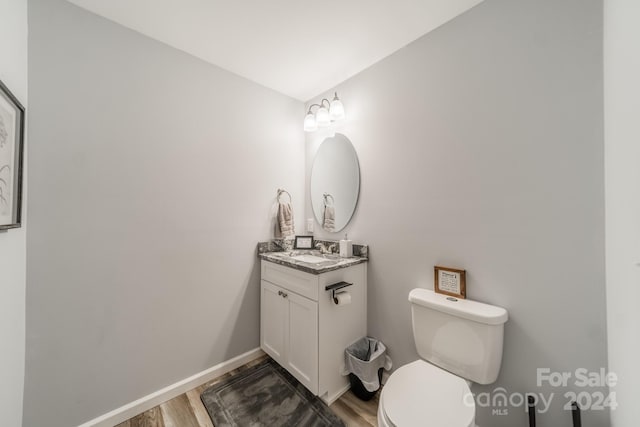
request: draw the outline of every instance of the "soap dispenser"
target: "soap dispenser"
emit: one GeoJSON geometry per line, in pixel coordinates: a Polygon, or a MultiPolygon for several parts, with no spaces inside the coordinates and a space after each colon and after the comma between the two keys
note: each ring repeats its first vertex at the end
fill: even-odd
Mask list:
{"type": "Polygon", "coordinates": [[[345,234],[345,238],[339,242],[340,252],[340,256],[345,258],[352,257],[353,253],[352,241],[348,239],[346,232],[345,234]]]}

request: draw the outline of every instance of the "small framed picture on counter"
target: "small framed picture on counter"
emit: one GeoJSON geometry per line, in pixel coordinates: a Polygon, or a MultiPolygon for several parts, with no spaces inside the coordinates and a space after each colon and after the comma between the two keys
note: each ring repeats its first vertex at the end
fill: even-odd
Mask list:
{"type": "Polygon", "coordinates": [[[466,274],[465,270],[455,269],[446,267],[436,266],[434,268],[435,275],[434,280],[434,292],[462,299],[466,299],[466,274]]]}
{"type": "Polygon", "coordinates": [[[314,249],[313,242],[313,236],[301,236],[295,235],[294,249],[314,249]]]}

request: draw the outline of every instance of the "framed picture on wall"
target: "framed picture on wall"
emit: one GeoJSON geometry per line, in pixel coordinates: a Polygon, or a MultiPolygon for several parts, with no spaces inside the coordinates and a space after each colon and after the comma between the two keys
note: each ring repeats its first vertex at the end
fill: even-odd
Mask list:
{"type": "Polygon", "coordinates": [[[435,273],[434,282],[434,292],[462,299],[466,299],[466,270],[455,269],[446,267],[435,266],[434,269],[435,273]]]}
{"type": "Polygon", "coordinates": [[[25,109],[7,87],[0,80],[0,230],[21,227],[22,186],[25,109]]]}

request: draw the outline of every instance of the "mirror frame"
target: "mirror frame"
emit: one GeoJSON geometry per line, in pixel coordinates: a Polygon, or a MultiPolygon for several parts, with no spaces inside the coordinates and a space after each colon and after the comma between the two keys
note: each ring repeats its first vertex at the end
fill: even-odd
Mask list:
{"type": "Polygon", "coordinates": [[[345,135],[341,133],[336,133],[332,136],[326,137],[319,146],[315,154],[309,179],[309,193],[310,201],[315,220],[324,232],[337,233],[345,229],[349,224],[353,218],[358,207],[361,185],[361,172],[360,163],[356,149],[350,139],[345,135]],[[316,203],[314,203],[314,195],[312,189],[313,178],[318,159],[318,155],[326,141],[335,138],[340,138],[349,144],[350,148],[353,153],[357,170],[357,187],[355,194],[353,207],[345,222],[341,227],[337,227],[337,224],[333,231],[326,230],[323,226],[323,212],[317,211],[316,203]]]}

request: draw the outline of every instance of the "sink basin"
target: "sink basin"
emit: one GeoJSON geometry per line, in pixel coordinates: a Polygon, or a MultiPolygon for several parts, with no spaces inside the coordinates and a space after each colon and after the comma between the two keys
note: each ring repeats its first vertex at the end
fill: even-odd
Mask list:
{"type": "Polygon", "coordinates": [[[318,256],[309,254],[303,254],[299,255],[291,256],[291,259],[298,261],[314,264],[316,264],[324,262],[329,261],[329,260],[323,257],[318,256]]]}

